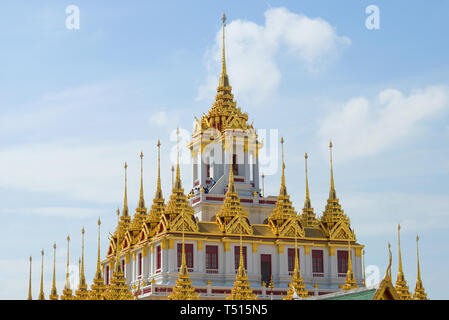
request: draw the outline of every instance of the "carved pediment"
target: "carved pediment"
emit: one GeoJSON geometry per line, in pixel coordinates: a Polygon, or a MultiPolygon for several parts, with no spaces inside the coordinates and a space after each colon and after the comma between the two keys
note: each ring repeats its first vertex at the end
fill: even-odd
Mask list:
{"type": "Polygon", "coordinates": [[[299,222],[297,217],[290,219],[288,219],[278,230],[278,234],[279,236],[288,237],[298,237],[303,238],[305,237],[305,233],[299,222]]]}
{"type": "Polygon", "coordinates": [[[355,240],[355,236],[353,231],[350,228],[348,224],[344,221],[339,221],[332,229],[329,233],[329,238],[332,240],[355,240]]]}
{"type": "Polygon", "coordinates": [[[253,234],[253,230],[246,217],[244,218],[240,218],[237,214],[228,224],[224,225],[224,229],[225,233],[236,234],[246,234],[250,235],[253,234]]]}

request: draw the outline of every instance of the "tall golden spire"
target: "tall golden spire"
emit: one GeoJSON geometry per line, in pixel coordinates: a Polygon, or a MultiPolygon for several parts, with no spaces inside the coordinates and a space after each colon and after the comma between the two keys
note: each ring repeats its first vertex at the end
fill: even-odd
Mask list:
{"type": "Polygon", "coordinates": [[[43,262],[44,254],[44,250],[41,250],[42,259],[41,270],[41,277],[40,288],[40,292],[38,298],[38,300],[45,300],[45,297],[43,289],[43,262]]]}
{"type": "Polygon", "coordinates": [[[177,137],[177,155],[176,176],[174,186],[164,213],[162,216],[162,222],[166,230],[170,229],[173,231],[180,230],[188,227],[192,231],[198,231],[198,224],[194,217],[194,213],[193,209],[189,203],[183,189],[180,175],[179,152],[179,127],[176,131],[177,137]]]}
{"type": "Polygon", "coordinates": [[[70,237],[68,234],[67,239],[67,264],[66,279],[65,286],[63,290],[63,295],[60,296],[60,299],[63,300],[73,300],[74,298],[72,295],[72,291],[70,283],[69,272],[69,247],[70,237]]]}
{"type": "Polygon", "coordinates": [[[331,178],[330,187],[329,198],[332,199],[336,199],[336,194],[334,182],[333,172],[332,153],[332,149],[333,145],[331,140],[329,143],[330,155],[330,172],[331,178]]]}
{"type": "Polygon", "coordinates": [[[276,202],[275,207],[272,212],[268,219],[268,223],[271,227],[273,231],[276,235],[280,235],[283,231],[287,231],[289,230],[284,228],[293,218],[297,219],[297,214],[290,200],[285,183],[285,173],[284,152],[283,145],[285,140],[281,137],[280,141],[281,145],[282,172],[281,177],[281,182],[280,191],[276,202]]]}
{"type": "Polygon", "coordinates": [[[356,280],[353,272],[352,267],[351,250],[350,241],[348,241],[348,266],[347,275],[346,277],[345,284],[342,286],[343,290],[349,290],[353,289],[358,288],[358,285],[356,285],[356,280]]]}
{"type": "Polygon", "coordinates": [[[224,87],[225,87],[229,86],[229,79],[226,70],[225,50],[225,33],[226,21],[226,17],[225,13],[223,13],[222,18],[222,69],[220,77],[219,86],[224,87]]]}
{"type": "Polygon", "coordinates": [[[78,289],[75,293],[78,300],[84,300],[88,299],[88,294],[87,285],[85,277],[84,266],[84,237],[85,231],[84,226],[81,231],[82,233],[82,249],[81,264],[79,282],[78,289]]]}
{"type": "Polygon", "coordinates": [[[309,297],[308,292],[305,288],[301,274],[298,256],[297,237],[295,233],[295,263],[294,270],[292,274],[291,280],[289,284],[289,288],[287,292],[287,296],[282,300],[293,300],[295,296],[296,297],[299,297],[304,298],[309,297]]]}
{"type": "MultiPolygon", "coordinates": [[[[327,232],[331,232],[336,224],[342,220],[346,225],[350,232],[350,224],[349,219],[342,209],[338,199],[336,195],[333,172],[333,166],[332,149],[333,145],[331,140],[329,144],[330,154],[330,186],[329,197],[322,216],[321,221],[326,228],[327,232]]],[[[348,235],[349,238],[356,238],[351,230],[351,235],[348,235]]]]}
{"type": "Polygon", "coordinates": [[[304,156],[305,160],[305,182],[306,192],[304,204],[301,215],[300,216],[300,220],[303,227],[317,227],[319,223],[319,222],[316,218],[315,214],[311,205],[308,182],[308,168],[307,163],[308,159],[308,155],[306,152],[304,156]]]}
{"type": "Polygon", "coordinates": [[[55,264],[56,248],[56,244],[55,242],[53,246],[54,252],[54,259],[53,274],[52,287],[51,291],[50,296],[49,295],[50,300],[58,300],[58,296],[57,292],[55,276],[55,264]]]}
{"type": "Polygon", "coordinates": [[[138,206],[136,209],[133,219],[129,228],[132,233],[134,237],[138,236],[142,228],[143,223],[146,218],[147,218],[146,214],[147,210],[145,206],[144,196],[143,185],[143,152],[141,152],[140,155],[141,169],[141,173],[140,194],[139,199],[138,206]]]}
{"type": "Polygon", "coordinates": [[[416,238],[417,254],[417,279],[415,288],[415,292],[413,296],[414,301],[415,300],[427,300],[427,294],[426,294],[422,283],[420,271],[419,254],[419,249],[418,244],[419,238],[417,234],[416,238]]]}
{"type": "Polygon", "coordinates": [[[31,285],[31,279],[32,263],[32,258],[30,255],[29,260],[30,269],[29,274],[29,283],[28,294],[28,298],[26,299],[31,300],[32,300],[31,285]]]}
{"type": "Polygon", "coordinates": [[[183,229],[182,236],[182,254],[181,265],[179,271],[178,278],[172,292],[168,297],[169,300],[197,300],[198,297],[192,284],[186,263],[185,252],[184,231],[183,229]]]}
{"type": "Polygon", "coordinates": [[[249,225],[247,220],[248,214],[244,207],[241,205],[240,200],[235,184],[234,179],[233,168],[233,162],[232,159],[229,168],[229,180],[228,189],[225,195],[224,199],[223,204],[219,209],[216,215],[216,221],[218,224],[221,231],[225,233],[235,233],[236,230],[241,230],[241,228],[245,228],[248,233],[252,233],[253,231],[249,225]],[[241,217],[245,218],[245,223],[241,224],[242,220],[240,219],[241,217]]]}
{"type": "Polygon", "coordinates": [[[141,208],[145,208],[144,194],[143,187],[143,152],[141,152],[140,155],[141,175],[140,173],[141,180],[140,185],[140,192],[138,208],[143,209],[141,208]]]}
{"type": "Polygon", "coordinates": [[[120,260],[120,242],[117,242],[117,246],[116,250],[114,268],[110,282],[103,294],[104,300],[133,300],[134,298],[131,292],[129,287],[126,282],[122,268],[120,260]]]}
{"type": "Polygon", "coordinates": [[[105,286],[103,276],[101,269],[100,254],[100,229],[101,221],[99,217],[97,224],[98,224],[98,243],[97,262],[97,266],[95,276],[93,280],[93,284],[91,285],[91,289],[89,293],[89,298],[92,300],[102,300],[103,298],[103,294],[105,290],[105,286]]]}
{"type": "Polygon", "coordinates": [[[402,265],[401,253],[400,242],[400,226],[398,223],[398,259],[399,269],[398,271],[396,284],[395,288],[401,300],[409,300],[411,299],[411,295],[404,276],[402,265]]]}
{"type": "MultiPolygon", "coordinates": [[[[238,270],[236,275],[236,279],[234,283],[234,287],[232,288],[231,293],[225,300],[256,300],[257,296],[254,294],[247,277],[246,270],[244,264],[243,254],[242,239],[242,229],[241,229],[240,236],[240,252],[239,265],[238,270]]],[[[238,218],[241,224],[242,215],[239,215],[238,218]]]]}
{"type": "Polygon", "coordinates": [[[165,208],[165,200],[163,196],[161,185],[160,168],[160,148],[161,144],[159,139],[157,144],[158,152],[158,162],[157,181],[157,185],[154,200],[153,198],[153,203],[148,213],[147,220],[149,224],[149,228],[152,229],[150,233],[155,232],[154,231],[160,220],[163,212],[165,208]]]}
{"type": "Polygon", "coordinates": [[[129,217],[128,203],[127,196],[127,170],[128,166],[126,162],[125,162],[124,166],[125,176],[125,182],[124,199],[124,204],[122,212],[122,216],[125,217],[129,217]]]}

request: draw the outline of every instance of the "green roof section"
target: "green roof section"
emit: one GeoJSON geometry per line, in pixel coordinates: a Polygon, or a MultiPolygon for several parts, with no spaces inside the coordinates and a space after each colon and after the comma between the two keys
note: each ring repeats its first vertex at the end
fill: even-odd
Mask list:
{"type": "Polygon", "coordinates": [[[334,296],[326,298],[323,297],[323,300],[372,300],[373,297],[376,291],[376,289],[372,288],[374,289],[363,290],[365,291],[353,292],[349,292],[346,294],[341,294],[337,296],[334,296]]]}

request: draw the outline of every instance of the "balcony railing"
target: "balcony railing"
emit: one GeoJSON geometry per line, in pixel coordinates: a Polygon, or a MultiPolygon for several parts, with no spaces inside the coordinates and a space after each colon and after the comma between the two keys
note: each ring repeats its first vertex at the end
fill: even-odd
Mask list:
{"type": "Polygon", "coordinates": [[[324,273],[322,272],[313,272],[312,275],[314,277],[324,277],[324,273]]]}
{"type": "Polygon", "coordinates": [[[211,274],[218,274],[218,269],[206,269],[206,273],[211,274]]]}

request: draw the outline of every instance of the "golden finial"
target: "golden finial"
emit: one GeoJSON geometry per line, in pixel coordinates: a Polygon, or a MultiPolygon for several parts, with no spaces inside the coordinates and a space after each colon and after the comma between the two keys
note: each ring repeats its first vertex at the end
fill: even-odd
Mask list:
{"type": "Polygon", "coordinates": [[[400,226],[398,223],[398,252],[399,268],[397,276],[396,284],[395,288],[401,300],[409,300],[411,297],[405,278],[402,267],[401,249],[400,246],[400,226]]]}
{"type": "Polygon", "coordinates": [[[264,180],[265,176],[263,172],[261,178],[262,176],[262,197],[264,197],[264,180]]]}
{"type": "Polygon", "coordinates": [[[399,263],[398,261],[399,265],[399,273],[403,273],[402,262],[401,256],[400,239],[400,225],[399,223],[397,228],[398,230],[398,255],[399,263]]]}
{"type": "Polygon", "coordinates": [[[69,249],[70,237],[68,234],[67,239],[67,260],[66,279],[65,286],[63,291],[63,295],[61,296],[61,300],[68,300],[73,299],[69,276],[69,249]]]}
{"type": "Polygon", "coordinates": [[[220,81],[219,85],[223,87],[225,86],[229,86],[229,81],[228,76],[226,70],[225,51],[225,34],[226,20],[226,16],[223,12],[222,19],[222,67],[222,72],[220,77],[220,81]]]}
{"type": "Polygon", "coordinates": [[[160,148],[161,144],[159,139],[157,144],[158,152],[158,168],[157,185],[157,189],[156,194],[158,195],[160,192],[160,197],[162,197],[161,185],[160,168],[160,148]]]}
{"type": "Polygon", "coordinates": [[[54,252],[54,259],[53,274],[52,287],[51,292],[49,298],[52,300],[58,300],[58,296],[57,291],[55,279],[55,264],[56,248],[56,244],[55,242],[53,246],[54,252]]]}
{"type": "Polygon", "coordinates": [[[141,150],[140,156],[140,160],[141,172],[140,176],[141,176],[140,190],[139,203],[138,208],[143,209],[141,208],[145,208],[144,194],[143,187],[143,159],[144,155],[142,151],[141,150]]]}
{"type": "Polygon", "coordinates": [[[348,267],[347,274],[346,278],[345,283],[343,286],[343,290],[349,290],[354,289],[359,287],[356,284],[356,280],[353,273],[352,268],[351,249],[350,240],[348,240],[348,267]]]}
{"type": "Polygon", "coordinates": [[[101,265],[100,260],[100,230],[101,222],[100,217],[97,222],[98,228],[98,244],[97,261],[97,269],[96,271],[97,277],[101,278],[102,276],[100,265],[101,265]]]}
{"type": "Polygon", "coordinates": [[[308,169],[307,165],[308,155],[306,152],[304,156],[305,160],[305,170],[306,188],[306,197],[304,207],[307,208],[311,208],[311,205],[309,192],[308,179],[308,169]]]}
{"type": "Polygon", "coordinates": [[[30,255],[29,260],[30,269],[29,272],[29,283],[28,298],[26,299],[31,300],[32,300],[31,285],[31,279],[32,263],[32,258],[30,255]]]}
{"type": "Polygon", "coordinates": [[[419,248],[418,246],[419,238],[417,234],[416,238],[417,252],[417,277],[418,281],[421,281],[420,271],[419,258],[419,248]]]}
{"type": "Polygon", "coordinates": [[[284,172],[285,168],[284,159],[284,150],[283,148],[284,140],[282,136],[280,141],[281,145],[282,169],[281,184],[281,188],[284,187],[285,187],[285,176],[284,172]]]}
{"type": "Polygon", "coordinates": [[[329,198],[334,199],[336,198],[335,185],[334,186],[333,168],[332,150],[333,145],[331,140],[329,143],[330,155],[331,176],[331,186],[329,196],[329,198]]]}
{"type": "Polygon", "coordinates": [[[41,277],[40,288],[40,292],[38,298],[38,300],[45,300],[45,297],[43,289],[43,265],[44,251],[42,248],[41,253],[42,258],[41,267],[41,277]]]}
{"type": "Polygon", "coordinates": [[[425,292],[422,282],[420,272],[419,253],[419,248],[418,244],[419,240],[418,234],[416,237],[417,255],[417,279],[415,288],[415,292],[413,296],[414,301],[415,300],[427,300],[427,295],[425,292]]]}
{"type": "Polygon", "coordinates": [[[87,299],[88,291],[87,292],[87,287],[84,270],[84,237],[85,231],[84,226],[81,231],[82,235],[82,255],[80,261],[80,269],[79,267],[80,272],[79,279],[78,290],[75,292],[78,299],[83,300],[87,299]]]}
{"type": "Polygon", "coordinates": [[[180,131],[178,126],[176,130],[177,140],[177,162],[176,173],[175,184],[174,188],[179,189],[181,189],[182,188],[180,176],[180,172],[179,157],[179,135],[180,131]]]}
{"type": "Polygon", "coordinates": [[[365,251],[366,250],[362,249],[362,253],[363,267],[363,279],[364,287],[366,287],[366,283],[365,270],[365,251]]]}

